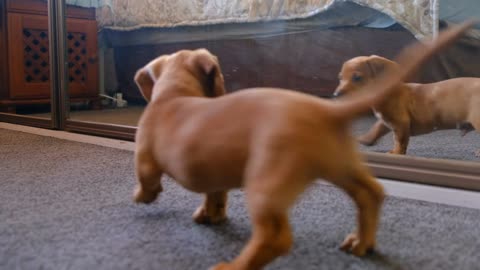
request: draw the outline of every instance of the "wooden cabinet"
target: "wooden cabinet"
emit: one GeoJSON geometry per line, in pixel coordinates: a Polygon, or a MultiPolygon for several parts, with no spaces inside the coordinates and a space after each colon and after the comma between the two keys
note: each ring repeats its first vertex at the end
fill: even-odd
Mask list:
{"type": "MultiPolygon", "coordinates": [[[[14,112],[16,106],[20,104],[49,103],[50,99],[48,22],[46,1],[40,0],[0,0],[2,21],[0,27],[1,42],[0,47],[2,51],[0,69],[0,110],[14,112]]],[[[95,10],[68,6],[67,11],[67,43],[69,95],[72,100],[82,100],[94,102],[98,101],[99,88],[98,83],[97,28],[95,17],[95,10]]]]}

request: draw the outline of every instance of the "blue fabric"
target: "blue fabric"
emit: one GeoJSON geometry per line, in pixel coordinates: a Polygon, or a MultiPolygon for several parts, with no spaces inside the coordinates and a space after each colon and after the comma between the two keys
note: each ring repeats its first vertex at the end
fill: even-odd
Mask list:
{"type": "MultiPolygon", "coordinates": [[[[456,23],[462,22],[468,19],[480,19],[480,0],[442,0],[439,5],[440,9],[440,19],[456,23]]],[[[480,28],[480,24],[477,24],[477,28],[480,28]]]]}
{"type": "MultiPolygon", "coordinates": [[[[439,17],[441,20],[445,20],[453,22],[461,22],[471,18],[480,18],[480,0],[441,0],[439,7],[440,7],[440,12],[439,17]]],[[[386,28],[395,24],[395,21],[387,15],[372,10],[370,17],[366,21],[364,16],[360,19],[364,20],[361,22],[362,26],[376,28],[386,28]]],[[[92,7],[96,8],[106,6],[112,6],[113,0],[65,0],[67,4],[83,7],[92,7]]],[[[337,12],[348,17],[355,13],[357,7],[350,5],[344,5],[342,9],[337,12]]]]}
{"type": "Polygon", "coordinates": [[[114,0],[66,0],[66,4],[78,6],[83,7],[92,8],[92,7],[96,8],[104,6],[112,6],[112,1],[114,0]]]}

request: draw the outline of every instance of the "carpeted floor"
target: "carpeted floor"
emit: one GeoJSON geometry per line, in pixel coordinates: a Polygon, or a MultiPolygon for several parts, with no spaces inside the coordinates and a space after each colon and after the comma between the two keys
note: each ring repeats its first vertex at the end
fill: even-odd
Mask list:
{"type": "MultiPolygon", "coordinates": [[[[462,137],[460,130],[440,130],[432,133],[411,137],[407,151],[407,155],[414,156],[441,159],[447,159],[480,162],[480,157],[475,156],[475,152],[480,149],[480,132],[472,131],[462,137]]],[[[377,144],[373,146],[360,146],[360,150],[384,153],[390,151],[393,147],[393,133],[391,132],[379,140],[377,144]]],[[[353,126],[353,133],[359,135],[369,130],[376,120],[375,117],[364,117],[355,122],[353,126]]]]}
{"type": "MultiPolygon", "coordinates": [[[[174,269],[188,270],[206,269],[218,261],[232,259],[240,250],[250,235],[249,219],[244,207],[242,191],[235,191],[230,194],[229,222],[223,225],[208,227],[194,224],[189,217],[202,198],[182,189],[169,180],[164,181],[165,190],[159,201],[149,206],[134,205],[130,199],[134,183],[132,152],[73,142],[0,129],[0,269],[174,269]]],[[[274,262],[268,269],[480,269],[480,211],[476,210],[390,197],[386,201],[378,234],[378,252],[362,259],[338,251],[338,245],[354,226],[355,211],[349,199],[334,187],[316,183],[305,195],[292,212],[291,218],[294,230],[295,244],[290,254],[274,262]]]]}

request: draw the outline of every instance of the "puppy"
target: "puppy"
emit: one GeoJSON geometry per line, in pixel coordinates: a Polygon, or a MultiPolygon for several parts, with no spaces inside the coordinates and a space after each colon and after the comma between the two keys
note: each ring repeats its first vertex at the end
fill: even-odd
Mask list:
{"type": "MultiPolygon", "coordinates": [[[[372,145],[381,137],[393,130],[394,134],[394,146],[390,153],[399,154],[406,154],[409,137],[432,132],[436,130],[459,128],[462,132],[462,136],[474,129],[480,132],[480,78],[457,78],[430,84],[401,83],[396,86],[396,90],[391,92],[388,97],[382,102],[373,106],[373,111],[378,120],[369,131],[358,138],[359,142],[366,145],[372,145]]],[[[387,70],[399,70],[399,64],[379,56],[373,55],[371,56],[363,56],[354,58],[344,63],[339,76],[340,83],[334,94],[339,95],[351,93],[364,86],[387,70]]]]}
{"type": "Polygon", "coordinates": [[[373,91],[362,91],[334,102],[292,91],[269,88],[258,88],[240,91],[226,95],[221,71],[217,58],[204,49],[189,51],[184,50],[157,58],[138,71],[135,80],[145,98],[149,102],[140,120],[136,136],[135,168],[139,184],[134,196],[135,202],[152,203],[162,190],[161,175],[166,174],[171,176],[186,189],[205,194],[205,200],[193,214],[195,222],[215,224],[222,222],[226,217],[227,192],[231,189],[243,187],[246,193],[247,205],[253,225],[253,235],[238,257],[229,263],[220,263],[211,269],[260,269],[277,257],[286,254],[292,246],[292,235],[288,219],[288,210],[303,191],[318,177],[331,182],[341,188],[352,197],[358,208],[358,229],[346,238],[340,248],[359,256],[374,248],[379,213],[384,196],[383,188],[374,178],[364,164],[349,131],[349,125],[353,118],[378,103],[399,83],[432,54],[458,37],[469,26],[465,25],[440,36],[439,42],[426,47],[416,45],[406,51],[400,59],[405,64],[396,72],[386,72],[376,81],[365,86],[373,91]]]}

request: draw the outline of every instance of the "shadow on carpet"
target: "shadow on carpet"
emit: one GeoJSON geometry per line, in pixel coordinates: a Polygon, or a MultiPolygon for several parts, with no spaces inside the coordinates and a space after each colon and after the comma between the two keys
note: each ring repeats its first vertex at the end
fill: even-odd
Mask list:
{"type": "MultiPolygon", "coordinates": [[[[190,270],[205,269],[220,261],[232,259],[242,248],[250,235],[250,224],[244,205],[244,197],[241,191],[230,192],[229,220],[226,224],[217,226],[195,225],[191,219],[192,212],[200,202],[201,196],[185,191],[167,178],[164,182],[165,191],[157,202],[148,206],[134,205],[131,199],[134,183],[132,152],[38,136],[0,129],[0,269],[174,269],[190,270]]],[[[265,269],[479,269],[480,231],[480,211],[412,200],[388,197],[384,206],[378,237],[378,252],[361,259],[339,251],[338,246],[346,235],[354,228],[355,213],[351,200],[336,188],[319,183],[312,186],[292,211],[291,219],[294,230],[295,243],[291,253],[277,260],[265,269]]]]}

